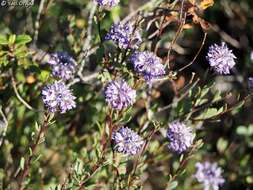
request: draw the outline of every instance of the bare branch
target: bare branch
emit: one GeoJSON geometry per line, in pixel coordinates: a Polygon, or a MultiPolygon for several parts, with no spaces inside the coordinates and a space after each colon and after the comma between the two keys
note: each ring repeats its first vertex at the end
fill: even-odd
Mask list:
{"type": "Polygon", "coordinates": [[[40,24],[40,19],[42,12],[44,8],[45,0],[41,0],[39,7],[38,13],[36,17],[35,26],[34,36],[33,39],[34,39],[33,44],[37,44],[36,43],[38,39],[38,36],[40,24]]]}
{"type": "Polygon", "coordinates": [[[16,82],[13,76],[12,75],[11,81],[12,79],[12,85],[15,93],[20,102],[26,107],[30,110],[34,110],[34,108],[27,103],[20,95],[17,89],[16,82]]]}
{"type": "Polygon", "coordinates": [[[191,62],[183,67],[184,68],[179,69],[179,72],[183,71],[185,69],[194,63],[196,59],[201,51],[204,45],[207,35],[207,33],[205,33],[200,47],[198,51],[191,62]]]}
{"type": "Polygon", "coordinates": [[[4,128],[2,133],[0,137],[0,146],[1,146],[6,135],[8,125],[8,121],[7,118],[4,113],[1,106],[0,107],[0,113],[3,119],[4,125],[5,126],[0,126],[1,129],[3,127],[4,128]]]}

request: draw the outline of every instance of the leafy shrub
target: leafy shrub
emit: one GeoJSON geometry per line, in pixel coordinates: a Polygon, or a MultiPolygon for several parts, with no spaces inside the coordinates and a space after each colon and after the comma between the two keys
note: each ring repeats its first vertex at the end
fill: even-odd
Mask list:
{"type": "MultiPolygon", "coordinates": [[[[253,66],[241,66],[243,59],[238,51],[242,44],[218,27],[219,17],[214,15],[228,9],[230,0],[214,4],[213,0],[137,1],[116,0],[72,1],[42,0],[38,2],[23,1],[19,4],[9,0],[1,2],[1,6],[0,37],[0,145],[0,179],[1,189],[163,189],[169,190],[176,189],[251,189],[253,182],[252,155],[252,104],[251,100],[252,80],[247,81],[253,66]]],[[[250,5],[245,1],[242,11],[250,5]]],[[[232,0],[230,5],[237,5],[232,0]]]]}

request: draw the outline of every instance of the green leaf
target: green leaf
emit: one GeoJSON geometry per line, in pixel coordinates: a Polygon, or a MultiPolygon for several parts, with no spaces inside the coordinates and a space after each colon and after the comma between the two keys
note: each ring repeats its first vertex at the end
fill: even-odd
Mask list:
{"type": "Polygon", "coordinates": [[[40,153],[38,156],[33,162],[37,162],[42,156],[40,153]]]}
{"type": "Polygon", "coordinates": [[[50,72],[45,70],[42,70],[39,76],[38,75],[38,79],[44,82],[47,81],[50,75],[50,72]]]}
{"type": "Polygon", "coordinates": [[[16,35],[11,35],[8,40],[8,44],[13,45],[14,44],[16,39],[16,35]]]}
{"type": "Polygon", "coordinates": [[[223,107],[222,107],[218,110],[215,108],[210,108],[205,111],[196,118],[194,119],[208,119],[218,115],[221,113],[222,113],[223,109],[223,107]]]}
{"type": "Polygon", "coordinates": [[[20,166],[21,170],[24,170],[25,160],[25,158],[23,156],[20,161],[19,168],[20,166]]]}
{"type": "Polygon", "coordinates": [[[236,130],[236,132],[238,135],[247,136],[248,130],[246,126],[238,126],[236,130]]]}
{"type": "Polygon", "coordinates": [[[7,37],[3,35],[0,35],[0,45],[7,45],[8,43],[7,37]]]}
{"type": "Polygon", "coordinates": [[[165,189],[167,190],[171,190],[176,188],[178,184],[178,182],[177,181],[173,181],[173,182],[169,184],[169,186],[165,189]]]}
{"type": "Polygon", "coordinates": [[[119,18],[120,13],[121,11],[120,7],[114,7],[111,11],[111,16],[112,20],[118,20],[119,18]]]}
{"type": "Polygon", "coordinates": [[[32,156],[33,154],[33,152],[31,148],[29,148],[29,156],[32,156]]]}
{"type": "Polygon", "coordinates": [[[39,131],[40,127],[38,123],[39,122],[35,122],[35,127],[36,131],[39,131]]]}
{"type": "Polygon", "coordinates": [[[18,35],[15,42],[17,44],[24,44],[28,43],[32,41],[32,38],[28,35],[18,35]]]}
{"type": "Polygon", "coordinates": [[[184,158],[184,154],[183,153],[180,157],[179,161],[182,162],[184,158]]]}
{"type": "Polygon", "coordinates": [[[204,144],[202,139],[201,139],[197,141],[196,142],[195,144],[196,150],[200,149],[203,145],[204,144]]]}
{"type": "Polygon", "coordinates": [[[217,148],[219,151],[220,152],[224,152],[226,149],[228,145],[228,141],[222,138],[219,138],[218,142],[217,143],[217,148]]]}
{"type": "Polygon", "coordinates": [[[242,100],[242,101],[238,103],[238,104],[233,107],[233,112],[231,113],[235,114],[239,112],[237,111],[240,111],[240,108],[245,104],[245,100],[242,100]]]}

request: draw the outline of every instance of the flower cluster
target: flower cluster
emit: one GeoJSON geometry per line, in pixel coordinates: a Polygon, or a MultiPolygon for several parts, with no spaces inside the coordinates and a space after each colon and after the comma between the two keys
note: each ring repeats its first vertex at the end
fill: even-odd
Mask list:
{"type": "Polygon", "coordinates": [[[204,190],[218,190],[220,185],[222,185],[225,181],[223,177],[222,176],[222,169],[219,167],[218,167],[216,163],[212,163],[208,162],[200,163],[198,162],[196,165],[197,170],[194,176],[197,180],[199,182],[203,184],[204,190]]]}
{"type": "Polygon", "coordinates": [[[136,52],[132,55],[130,59],[134,67],[134,70],[138,73],[142,74],[144,76],[145,80],[149,81],[156,78],[160,77],[165,74],[165,66],[161,63],[161,59],[158,57],[153,53],[148,51],[143,51],[145,52],[136,52]]]}
{"type": "Polygon", "coordinates": [[[116,44],[118,45],[120,49],[124,49],[131,48],[135,49],[139,47],[142,41],[140,33],[137,28],[133,27],[133,25],[128,22],[126,23],[120,23],[112,25],[112,26],[110,29],[110,30],[105,37],[105,40],[111,40],[116,44]]]}
{"type": "Polygon", "coordinates": [[[135,102],[136,95],[136,91],[134,89],[130,88],[128,84],[123,80],[116,80],[108,83],[106,87],[104,92],[106,101],[111,107],[117,110],[121,110],[131,105],[135,102]]]}
{"type": "MultiPolygon", "coordinates": [[[[50,112],[55,112],[59,111],[63,113],[76,107],[75,98],[70,90],[65,84],[64,82],[55,82],[43,88],[42,93],[43,102],[50,112]]],[[[148,51],[140,51],[134,50],[130,58],[132,64],[135,72],[143,76],[150,85],[153,80],[163,76],[166,74],[165,67],[162,63],[162,60],[152,52],[148,51]]],[[[122,79],[109,81],[104,90],[105,101],[114,109],[120,111],[134,104],[136,100],[136,91],[129,86],[127,82],[122,79]]],[[[111,40],[121,49],[138,49],[142,41],[140,33],[138,29],[128,22],[125,23],[121,22],[113,25],[105,36],[105,40],[111,40]]],[[[195,135],[191,128],[186,126],[184,123],[177,120],[169,123],[166,136],[169,141],[168,148],[175,153],[181,154],[189,150],[193,144],[195,135]]],[[[145,142],[142,137],[128,127],[122,127],[112,133],[113,150],[126,155],[135,155],[141,152],[145,142]]],[[[220,46],[216,44],[210,46],[206,57],[211,67],[219,74],[229,74],[231,69],[234,67],[236,57],[228,48],[226,44],[224,42],[220,46]]],[[[66,52],[58,52],[53,54],[52,54],[48,63],[52,68],[52,75],[64,81],[72,79],[76,71],[76,64],[74,59],[66,52]]],[[[195,176],[198,181],[203,184],[205,190],[209,190],[211,188],[214,190],[218,190],[220,185],[224,183],[225,181],[221,175],[222,171],[217,165],[216,163],[212,164],[208,162],[198,163],[196,165],[197,170],[195,176]]],[[[101,7],[110,8],[116,6],[119,2],[119,0],[93,0],[101,7]]],[[[249,84],[252,89],[253,87],[253,78],[249,78],[249,84]]]]}
{"type": "Polygon", "coordinates": [[[179,154],[186,151],[187,150],[192,146],[194,138],[194,134],[192,132],[191,128],[186,126],[184,123],[177,121],[172,121],[174,122],[170,123],[167,131],[167,137],[169,141],[169,143],[168,148],[173,151],[179,153],[179,154]]]}
{"type": "Polygon", "coordinates": [[[48,63],[51,67],[53,76],[58,78],[60,79],[67,80],[72,79],[76,71],[76,66],[77,66],[74,59],[67,53],[65,52],[52,53],[48,62],[48,63]]]}
{"type": "Polygon", "coordinates": [[[62,113],[64,113],[68,110],[70,110],[76,107],[75,98],[72,94],[72,93],[66,85],[62,82],[55,82],[52,84],[50,84],[44,87],[42,91],[42,98],[45,105],[48,109],[51,112],[55,112],[59,111],[62,113]]]}
{"type": "Polygon", "coordinates": [[[117,5],[118,5],[119,1],[120,0],[94,0],[100,7],[111,8],[117,5]]]}
{"type": "Polygon", "coordinates": [[[232,52],[232,50],[229,50],[227,46],[223,41],[222,44],[220,46],[216,44],[210,46],[209,49],[207,56],[208,57],[206,57],[209,62],[210,65],[217,73],[222,74],[229,74],[231,69],[233,68],[236,63],[235,62],[236,57],[235,56],[232,52]]]}
{"type": "Polygon", "coordinates": [[[144,144],[144,140],[135,132],[127,127],[121,127],[119,130],[113,133],[112,138],[114,146],[114,150],[120,153],[122,153],[128,155],[134,155],[140,152],[144,144]]]}

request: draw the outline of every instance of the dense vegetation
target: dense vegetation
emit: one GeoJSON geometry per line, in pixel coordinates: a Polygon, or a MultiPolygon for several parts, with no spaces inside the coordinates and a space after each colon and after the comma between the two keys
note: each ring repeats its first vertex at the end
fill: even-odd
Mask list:
{"type": "Polygon", "coordinates": [[[252,101],[253,81],[253,47],[253,11],[253,0],[223,0],[219,1],[207,0],[55,0],[28,1],[0,0],[0,157],[0,189],[70,189],[107,189],[118,190],[122,189],[189,190],[197,190],[204,189],[249,190],[253,188],[253,105],[252,101]]]}

